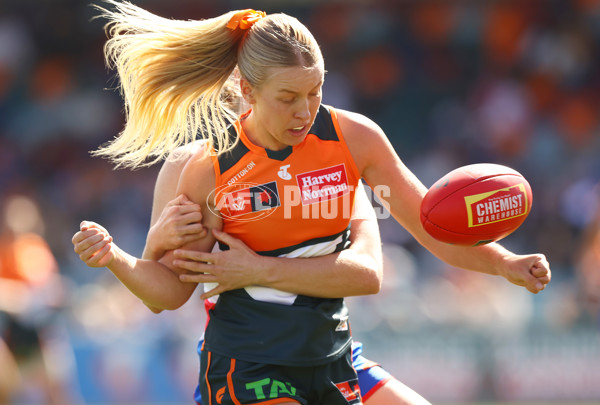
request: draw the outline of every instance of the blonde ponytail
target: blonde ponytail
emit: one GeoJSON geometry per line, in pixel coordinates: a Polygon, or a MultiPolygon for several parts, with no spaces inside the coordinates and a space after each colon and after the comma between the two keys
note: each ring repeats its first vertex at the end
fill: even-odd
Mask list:
{"type": "Polygon", "coordinates": [[[116,68],[120,81],[120,90],[125,104],[126,124],[120,135],[97,150],[92,154],[109,158],[119,167],[136,167],[150,165],[164,158],[177,147],[194,141],[199,136],[213,141],[215,149],[221,153],[231,148],[234,140],[229,139],[227,126],[237,118],[237,113],[230,108],[231,88],[227,87],[227,92],[222,91],[236,67],[238,40],[226,26],[234,11],[212,19],[196,21],[171,20],[157,16],[130,3],[105,0],[116,8],[112,11],[97,7],[101,12],[100,16],[108,19],[106,30],[109,37],[104,50],[106,60],[109,67],[116,68]],[[228,100],[222,96],[226,92],[228,100]]]}

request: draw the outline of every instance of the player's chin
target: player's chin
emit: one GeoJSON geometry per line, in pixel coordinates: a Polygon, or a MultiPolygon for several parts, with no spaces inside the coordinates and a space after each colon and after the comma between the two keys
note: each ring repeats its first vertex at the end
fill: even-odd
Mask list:
{"type": "Polygon", "coordinates": [[[286,145],[291,146],[296,146],[302,143],[306,138],[306,134],[299,136],[288,135],[286,138],[286,145]]]}

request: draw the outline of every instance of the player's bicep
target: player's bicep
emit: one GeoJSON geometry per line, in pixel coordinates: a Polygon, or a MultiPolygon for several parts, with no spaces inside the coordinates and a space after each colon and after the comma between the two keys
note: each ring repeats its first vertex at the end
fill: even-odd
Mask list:
{"type": "Polygon", "coordinates": [[[157,222],[163,210],[167,204],[177,196],[177,187],[182,170],[185,165],[185,161],[176,160],[178,161],[167,159],[158,174],[154,190],[151,219],[151,226],[157,222]]]}
{"type": "Polygon", "coordinates": [[[151,226],[157,222],[162,212],[167,204],[178,196],[177,189],[181,175],[185,166],[192,156],[206,147],[205,141],[197,141],[193,143],[177,149],[166,159],[158,174],[154,190],[151,220],[151,226]]]}
{"type": "Polygon", "coordinates": [[[211,251],[214,245],[215,239],[211,231],[212,228],[222,229],[222,221],[215,208],[211,198],[214,194],[215,182],[215,178],[214,169],[208,151],[202,150],[189,160],[181,172],[176,190],[176,195],[185,194],[193,202],[200,206],[202,217],[202,224],[208,231],[205,236],[200,239],[185,244],[180,249],[204,251],[211,251]]]}

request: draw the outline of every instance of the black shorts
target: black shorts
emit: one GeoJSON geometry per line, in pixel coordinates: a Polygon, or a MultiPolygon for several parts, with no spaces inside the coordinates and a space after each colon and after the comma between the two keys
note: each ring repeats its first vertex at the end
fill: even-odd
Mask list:
{"type": "Polygon", "coordinates": [[[203,404],[209,405],[242,404],[274,404],[286,401],[294,401],[300,404],[355,405],[362,404],[357,375],[352,365],[352,354],[350,350],[336,361],[319,366],[305,367],[286,366],[247,362],[223,356],[205,350],[201,351],[201,365],[199,381],[203,404]]]}

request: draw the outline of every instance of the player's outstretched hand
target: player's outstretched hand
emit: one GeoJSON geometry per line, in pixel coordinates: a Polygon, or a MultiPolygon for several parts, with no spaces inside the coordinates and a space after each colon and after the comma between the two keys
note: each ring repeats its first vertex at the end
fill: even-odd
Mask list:
{"type": "Polygon", "coordinates": [[[205,228],[202,224],[202,214],[199,205],[191,201],[184,195],[182,194],[167,203],[157,221],[149,230],[146,243],[146,249],[154,258],[159,258],[167,251],[176,249],[188,243],[202,238],[206,236],[207,232],[205,228]]]}
{"type": "Polygon", "coordinates": [[[515,255],[507,259],[508,263],[504,275],[507,280],[514,284],[525,287],[529,291],[535,294],[545,289],[546,285],[551,281],[551,272],[549,264],[546,258],[543,254],[531,254],[529,255],[515,255]]]}
{"type": "Polygon", "coordinates": [[[106,267],[111,263],[115,256],[112,242],[112,238],[106,229],[97,223],[89,221],[82,221],[80,225],[80,230],[74,234],[72,241],[75,253],[78,254],[81,260],[90,267],[106,267]]]}

